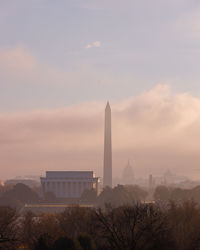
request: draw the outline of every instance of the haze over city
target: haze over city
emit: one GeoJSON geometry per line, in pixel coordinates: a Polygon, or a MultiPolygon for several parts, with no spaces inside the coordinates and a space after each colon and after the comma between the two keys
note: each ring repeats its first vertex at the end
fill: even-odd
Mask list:
{"type": "Polygon", "coordinates": [[[98,176],[102,176],[103,157],[104,109],[108,99],[112,109],[113,162],[113,177],[119,177],[129,158],[136,176],[146,176],[151,173],[158,176],[169,169],[178,174],[187,176],[194,179],[200,179],[200,158],[199,154],[200,142],[200,90],[199,79],[200,5],[199,1],[170,0],[166,1],[155,0],[151,1],[123,1],[119,0],[99,1],[66,1],[26,0],[12,1],[0,1],[0,28],[1,32],[0,47],[0,141],[1,145],[0,156],[1,178],[4,179],[26,174],[41,175],[47,170],[94,170],[98,176]]]}
{"type": "Polygon", "coordinates": [[[200,0],[194,0],[0,0],[0,249],[9,250],[198,250],[200,248],[200,63],[200,0]]]}

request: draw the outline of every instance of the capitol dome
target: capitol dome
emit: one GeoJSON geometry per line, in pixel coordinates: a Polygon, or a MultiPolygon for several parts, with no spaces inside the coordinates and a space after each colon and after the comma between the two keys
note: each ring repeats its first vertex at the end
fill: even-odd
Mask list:
{"type": "Polygon", "coordinates": [[[130,185],[128,184],[133,184],[134,182],[134,174],[132,166],[131,167],[129,160],[128,163],[125,167],[123,171],[122,178],[122,179],[123,184],[130,185]]]}

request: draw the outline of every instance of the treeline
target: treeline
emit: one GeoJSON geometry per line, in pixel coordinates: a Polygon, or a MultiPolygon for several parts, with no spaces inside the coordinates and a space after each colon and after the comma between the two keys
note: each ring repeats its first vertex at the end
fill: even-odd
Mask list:
{"type": "Polygon", "coordinates": [[[0,206],[8,206],[19,209],[25,205],[23,204],[40,203],[61,203],[84,204],[92,204],[97,207],[104,207],[105,204],[109,204],[113,207],[122,206],[120,205],[128,204],[130,205],[137,202],[143,202],[151,200],[154,200],[155,202],[168,203],[169,201],[182,202],[189,200],[193,200],[200,204],[200,186],[190,189],[185,189],[163,186],[159,186],[154,190],[153,194],[136,185],[118,185],[113,188],[108,187],[104,188],[100,195],[98,197],[94,189],[84,191],[80,199],[66,199],[56,198],[53,193],[46,193],[44,198],[40,199],[39,192],[40,192],[39,188],[32,189],[29,187],[21,183],[12,186],[0,186],[0,206]]]}
{"type": "Polygon", "coordinates": [[[37,203],[40,201],[39,194],[39,190],[35,189],[35,190],[32,189],[26,185],[21,183],[19,183],[13,186],[12,185],[8,186],[0,186],[0,206],[9,206],[14,208],[19,209],[23,207],[25,203],[37,203]]]}
{"type": "Polygon", "coordinates": [[[155,201],[167,202],[171,200],[171,201],[182,202],[189,200],[193,200],[196,202],[200,204],[200,186],[197,186],[191,189],[187,189],[177,188],[163,186],[159,186],[155,189],[154,193],[154,197],[155,201]]]}
{"type": "Polygon", "coordinates": [[[107,187],[103,189],[99,196],[97,196],[95,190],[86,190],[84,191],[80,200],[83,203],[91,203],[97,206],[98,207],[104,207],[105,204],[109,204],[113,207],[119,206],[125,204],[130,204],[142,201],[146,201],[145,200],[148,194],[149,193],[136,185],[117,185],[117,186],[113,188],[107,187]]]}
{"type": "Polygon", "coordinates": [[[144,201],[148,194],[148,193],[139,187],[133,185],[127,186],[119,185],[113,188],[106,187],[98,197],[94,189],[84,191],[80,199],[66,199],[56,198],[53,193],[46,193],[44,198],[42,200],[39,196],[39,190],[34,190],[27,186],[21,183],[12,186],[8,186],[0,187],[0,206],[10,206],[19,209],[23,207],[27,203],[31,204],[32,203],[59,203],[94,204],[95,206],[102,207],[107,203],[111,204],[113,206],[119,206],[123,204],[128,204],[128,203],[132,204],[133,202],[144,201]]]}
{"type": "Polygon", "coordinates": [[[167,207],[163,207],[153,204],[138,203],[133,205],[125,205],[114,208],[108,206],[103,209],[93,209],[76,207],[67,209],[63,212],[58,214],[45,214],[37,216],[30,212],[28,212],[22,216],[17,213],[15,209],[7,207],[0,207],[0,249],[5,249],[50,250],[108,250],[195,250],[200,249],[200,207],[191,201],[177,204],[172,201],[167,207]]]}
{"type": "Polygon", "coordinates": [[[193,200],[200,204],[200,186],[197,186],[191,189],[184,189],[176,187],[157,186],[152,194],[152,190],[149,192],[140,187],[136,185],[117,185],[116,187],[112,188],[107,187],[103,189],[100,195],[97,197],[94,190],[87,190],[82,194],[81,201],[84,203],[92,203],[97,206],[103,206],[107,203],[111,204],[113,207],[118,206],[125,204],[131,204],[135,202],[154,201],[159,203],[161,202],[168,203],[171,201],[179,202],[183,202],[189,200],[193,200]]]}

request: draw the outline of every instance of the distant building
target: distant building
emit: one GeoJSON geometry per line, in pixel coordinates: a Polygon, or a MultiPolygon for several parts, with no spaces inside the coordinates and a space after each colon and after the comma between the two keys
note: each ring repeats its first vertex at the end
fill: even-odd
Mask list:
{"type": "Polygon", "coordinates": [[[46,177],[42,177],[40,178],[41,182],[41,197],[45,197],[45,193],[49,193],[50,192],[54,194],[56,198],[80,198],[84,190],[94,188],[99,195],[100,188],[99,190],[100,185],[100,178],[96,177],[95,176],[93,172],[94,171],[47,171],[46,173],[46,177]]]}
{"type": "Polygon", "coordinates": [[[125,167],[123,171],[122,178],[122,183],[126,185],[129,185],[134,183],[134,174],[132,166],[131,167],[129,160],[128,163],[125,167]]]}
{"type": "Polygon", "coordinates": [[[167,170],[163,175],[163,185],[167,185],[165,186],[171,185],[175,185],[184,181],[187,181],[188,179],[188,178],[184,176],[180,176],[173,173],[169,170],[167,170]]]}

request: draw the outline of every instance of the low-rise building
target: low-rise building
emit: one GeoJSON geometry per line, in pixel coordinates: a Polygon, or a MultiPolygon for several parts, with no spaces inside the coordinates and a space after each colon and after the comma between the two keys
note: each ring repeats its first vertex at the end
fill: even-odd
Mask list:
{"type": "Polygon", "coordinates": [[[98,195],[100,191],[100,179],[99,177],[95,177],[95,175],[93,171],[47,171],[46,173],[46,177],[42,177],[40,178],[41,182],[41,198],[45,197],[45,193],[49,193],[50,192],[54,194],[56,198],[80,198],[85,189],[95,189],[98,195]]]}

